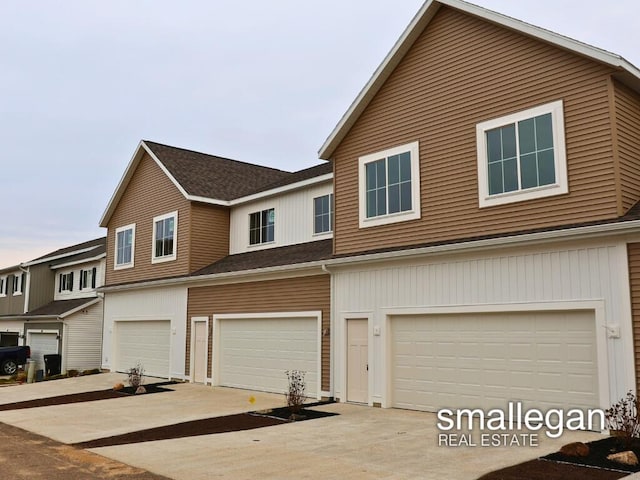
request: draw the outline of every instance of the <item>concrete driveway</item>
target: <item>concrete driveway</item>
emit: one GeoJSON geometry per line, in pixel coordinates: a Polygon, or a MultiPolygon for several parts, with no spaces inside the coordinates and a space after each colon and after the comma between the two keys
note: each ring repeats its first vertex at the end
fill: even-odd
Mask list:
{"type": "MultiPolygon", "coordinates": [[[[313,478],[336,479],[474,479],[487,472],[535,458],[555,451],[565,443],[598,439],[601,435],[587,432],[566,432],[558,441],[539,434],[539,447],[439,447],[435,414],[376,408],[346,404],[331,404],[320,408],[341,414],[336,416],[245,431],[92,449],[95,453],[178,480],[191,480],[223,478],[238,479],[288,479],[313,478]]],[[[67,443],[75,443],[162,425],[283,405],[283,396],[179,383],[173,392],[110,400],[0,412],[0,421],[67,443]],[[250,395],[256,398],[256,404],[249,404],[250,395]]],[[[96,376],[64,380],[2,389],[1,403],[110,387],[123,376],[103,374],[96,376]]]]}

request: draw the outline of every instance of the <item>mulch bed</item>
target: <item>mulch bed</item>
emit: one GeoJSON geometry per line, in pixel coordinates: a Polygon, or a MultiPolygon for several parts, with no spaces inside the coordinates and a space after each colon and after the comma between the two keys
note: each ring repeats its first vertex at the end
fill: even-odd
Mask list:
{"type": "MultiPolygon", "coordinates": [[[[66,404],[127,397],[135,394],[135,390],[131,387],[127,387],[118,391],[111,389],[102,390],[63,395],[26,401],[17,402],[0,405],[0,411],[23,409],[66,404]]],[[[164,392],[169,392],[174,391],[164,386],[175,384],[176,382],[167,381],[153,384],[144,385],[147,392],[143,395],[164,392]]]]}
{"type": "Polygon", "coordinates": [[[561,463],[540,459],[534,460],[489,473],[479,478],[478,480],[616,480],[624,477],[629,474],[624,472],[619,472],[597,468],[561,463]]]}
{"type": "Polygon", "coordinates": [[[631,473],[640,471],[640,466],[631,466],[607,460],[607,455],[620,451],[631,450],[640,458],[640,445],[635,445],[630,448],[626,448],[618,437],[608,437],[601,440],[587,443],[591,452],[585,457],[569,456],[556,452],[541,458],[493,472],[483,476],[478,480],[569,480],[574,479],[597,480],[613,480],[625,477],[631,473]]]}
{"type": "Polygon", "coordinates": [[[630,446],[624,446],[622,439],[618,437],[611,436],[600,440],[588,443],[590,451],[589,455],[585,457],[573,457],[564,455],[558,452],[543,457],[544,459],[559,462],[563,462],[620,471],[629,473],[640,472],[640,465],[632,466],[611,461],[606,458],[609,454],[628,450],[632,450],[640,459],[640,446],[637,442],[630,446]]]}
{"type": "MultiPolygon", "coordinates": [[[[288,408],[284,407],[267,411],[236,414],[191,421],[159,427],[78,443],[72,446],[80,448],[94,448],[162,440],[247,430],[278,425],[292,422],[289,419],[290,413],[288,408]]],[[[337,415],[337,413],[303,409],[300,417],[295,420],[302,421],[337,415]]],[[[314,403],[307,406],[315,406],[321,403],[314,403]]]]}

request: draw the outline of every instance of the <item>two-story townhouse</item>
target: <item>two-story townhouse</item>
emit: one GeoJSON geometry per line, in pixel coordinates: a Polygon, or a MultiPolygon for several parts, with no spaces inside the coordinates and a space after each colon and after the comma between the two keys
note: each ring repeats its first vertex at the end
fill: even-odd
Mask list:
{"type": "Polygon", "coordinates": [[[543,408],[607,407],[636,385],[640,343],[640,226],[637,203],[640,198],[640,71],[621,57],[459,0],[430,0],[426,2],[322,146],[319,157],[334,161],[335,213],[334,258],[327,263],[332,275],[332,353],[334,392],[337,399],[383,406],[433,411],[443,407],[504,407],[508,399],[543,408]]]}
{"type": "Polygon", "coordinates": [[[80,370],[99,368],[101,358],[103,305],[96,289],[104,284],[106,237],[93,240],[56,250],[33,260],[21,264],[20,268],[24,274],[24,310],[9,317],[14,330],[18,332],[23,344],[29,345],[38,369],[44,369],[44,355],[57,354],[61,356],[61,370],[66,371],[71,369],[80,370]]]}
{"type": "Polygon", "coordinates": [[[15,317],[26,311],[25,302],[24,286],[26,285],[26,272],[21,269],[20,265],[15,265],[7,268],[0,269],[0,346],[14,346],[19,344],[19,337],[22,333],[22,322],[15,317]]]}
{"type": "Polygon", "coordinates": [[[314,396],[329,388],[329,317],[330,287],[329,276],[318,261],[331,255],[332,187],[331,164],[292,173],[145,141],[137,148],[99,224],[108,228],[105,297],[105,313],[102,368],[123,372],[140,362],[148,375],[187,379],[204,383],[282,391],[286,382],[284,369],[307,369],[314,396]],[[278,352],[277,366],[269,365],[274,352],[278,352]],[[281,348],[282,344],[299,346],[281,348]]]}

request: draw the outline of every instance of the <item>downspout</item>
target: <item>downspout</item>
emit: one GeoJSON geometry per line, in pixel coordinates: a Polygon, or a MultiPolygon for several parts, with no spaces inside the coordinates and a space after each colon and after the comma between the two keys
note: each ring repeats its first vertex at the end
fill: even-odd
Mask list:
{"type": "Polygon", "coordinates": [[[324,262],[321,267],[322,271],[330,275],[330,317],[329,321],[330,329],[330,349],[329,347],[330,355],[330,379],[329,392],[331,397],[335,399],[334,379],[335,377],[335,357],[334,359],[335,351],[335,338],[334,331],[335,333],[334,322],[334,307],[335,303],[334,294],[334,279],[332,273],[324,262]]]}
{"type": "Polygon", "coordinates": [[[26,280],[26,285],[22,285],[24,298],[23,313],[27,313],[29,309],[30,289],[30,267],[25,268],[21,265],[19,265],[19,269],[25,274],[26,280]]]}

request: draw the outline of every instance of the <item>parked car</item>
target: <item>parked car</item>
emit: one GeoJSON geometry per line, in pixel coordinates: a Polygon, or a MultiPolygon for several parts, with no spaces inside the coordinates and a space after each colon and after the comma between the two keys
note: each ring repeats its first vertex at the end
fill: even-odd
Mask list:
{"type": "Polygon", "coordinates": [[[28,358],[30,358],[31,351],[29,346],[14,346],[10,347],[0,347],[0,373],[6,375],[12,375],[16,373],[18,366],[26,364],[28,358]]]}

